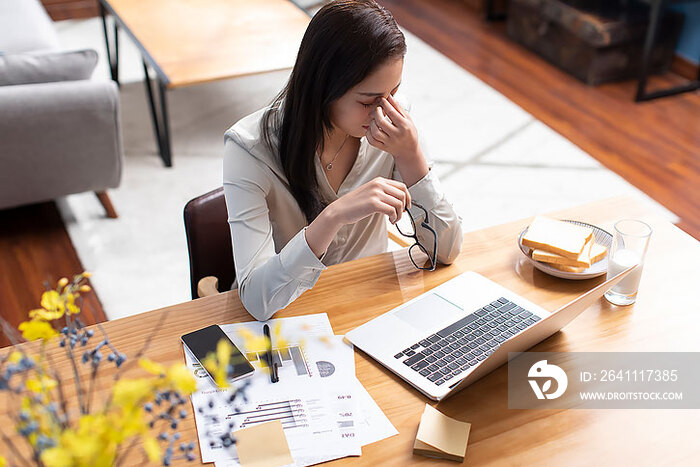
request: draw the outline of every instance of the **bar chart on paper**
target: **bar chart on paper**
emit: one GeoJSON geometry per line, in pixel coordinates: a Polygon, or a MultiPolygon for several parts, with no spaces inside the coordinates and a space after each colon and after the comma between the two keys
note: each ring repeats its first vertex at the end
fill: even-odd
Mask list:
{"type": "MultiPolygon", "coordinates": [[[[186,352],[186,363],[197,377],[198,391],[191,395],[203,462],[216,462],[217,467],[240,467],[235,444],[227,447],[218,441],[222,434],[250,427],[279,420],[282,425],[291,453],[297,465],[312,465],[341,457],[361,455],[361,446],[395,434],[395,429],[354,376],[355,366],[353,348],[342,341],[342,336],[334,336],[326,314],[279,319],[285,324],[278,333],[285,339],[273,339],[272,360],[279,365],[280,384],[271,384],[267,363],[266,346],[259,347],[259,340],[250,338],[262,336],[263,322],[234,323],[221,325],[223,330],[256,368],[255,374],[239,384],[245,390],[239,398],[215,397],[223,391],[216,387],[194,358],[186,352]],[[360,409],[361,405],[368,408],[364,414],[360,409]]],[[[270,320],[267,324],[275,328],[277,320],[270,320]]]]}
{"type": "MultiPolygon", "coordinates": [[[[247,428],[263,423],[280,421],[291,453],[296,465],[312,465],[341,457],[361,455],[361,446],[355,422],[357,406],[352,395],[336,385],[323,385],[313,384],[309,381],[299,384],[280,385],[270,384],[258,388],[256,400],[244,404],[236,410],[229,409],[229,414],[221,421],[223,426],[234,422],[235,430],[247,428]]],[[[212,452],[217,458],[216,467],[239,467],[236,451],[231,452],[232,459],[227,461],[223,457],[224,452],[212,452]]],[[[205,450],[212,451],[205,446],[205,450]]]]}
{"type": "MultiPolygon", "coordinates": [[[[280,348],[273,348],[272,353],[273,362],[277,363],[281,372],[291,373],[297,376],[311,376],[309,363],[301,347],[297,345],[280,348]]],[[[260,362],[261,366],[265,359],[265,350],[254,352],[247,352],[246,357],[251,363],[260,362]]],[[[280,373],[280,378],[284,375],[280,373]]]]}
{"type": "Polygon", "coordinates": [[[291,430],[297,428],[304,428],[309,426],[308,416],[305,406],[301,399],[286,400],[258,403],[251,407],[241,412],[229,414],[226,420],[233,420],[238,429],[242,429],[256,424],[279,420],[285,430],[291,430]]]}

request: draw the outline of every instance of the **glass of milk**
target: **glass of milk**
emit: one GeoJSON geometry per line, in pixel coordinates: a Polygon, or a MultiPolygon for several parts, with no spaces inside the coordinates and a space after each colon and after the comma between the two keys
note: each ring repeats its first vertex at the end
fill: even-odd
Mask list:
{"type": "Polygon", "coordinates": [[[615,224],[612,245],[609,252],[607,278],[610,279],[631,266],[639,265],[633,270],[613,288],[606,292],[605,297],[611,303],[622,306],[633,304],[636,300],[638,288],[641,277],[644,260],[652,230],[648,224],[638,220],[625,219],[619,221],[615,224]]]}

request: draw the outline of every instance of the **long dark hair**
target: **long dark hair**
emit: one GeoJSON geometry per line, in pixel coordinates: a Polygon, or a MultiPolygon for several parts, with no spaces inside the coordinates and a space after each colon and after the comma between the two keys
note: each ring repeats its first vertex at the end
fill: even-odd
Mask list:
{"type": "Polygon", "coordinates": [[[278,153],[292,193],[309,223],[320,213],[324,206],[319,194],[314,162],[316,150],[322,151],[324,131],[332,129],[330,118],[330,105],[389,59],[402,58],[406,50],[405,39],[392,15],[384,8],[372,0],[337,0],[327,4],[319,10],[310,22],[303,37],[292,73],[285,87],[276,97],[262,119],[261,128],[264,141],[270,149],[278,153]]]}

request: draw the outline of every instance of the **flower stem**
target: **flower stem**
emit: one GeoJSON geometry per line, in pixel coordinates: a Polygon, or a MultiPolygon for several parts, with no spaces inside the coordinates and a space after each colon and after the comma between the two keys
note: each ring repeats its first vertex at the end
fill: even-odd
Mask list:
{"type": "MultiPolygon", "coordinates": [[[[161,328],[169,312],[170,311],[163,311],[158,322],[146,339],[144,344],[134,357],[129,359],[126,363],[119,368],[114,378],[114,383],[120,380],[122,374],[125,369],[139,360],[144,355],[155,336],[161,328]]],[[[110,407],[112,399],[112,393],[111,391],[105,404],[105,410],[110,407]]],[[[97,325],[104,335],[106,336],[105,332],[99,322],[97,325]]]]}
{"type": "Polygon", "coordinates": [[[136,444],[138,440],[138,437],[134,436],[131,442],[127,448],[119,454],[117,456],[114,463],[114,467],[119,467],[123,462],[126,458],[129,452],[133,449],[136,444]]]}
{"type": "Polygon", "coordinates": [[[67,355],[71,364],[72,369],[76,384],[78,400],[81,413],[83,414],[87,414],[83,399],[83,389],[74,354],[70,344],[68,342],[65,347],[67,355]]]}
{"type": "Polygon", "coordinates": [[[87,403],[87,410],[89,414],[91,403],[93,398],[94,390],[94,385],[98,369],[98,365],[94,365],[91,373],[88,392],[87,403]]]}

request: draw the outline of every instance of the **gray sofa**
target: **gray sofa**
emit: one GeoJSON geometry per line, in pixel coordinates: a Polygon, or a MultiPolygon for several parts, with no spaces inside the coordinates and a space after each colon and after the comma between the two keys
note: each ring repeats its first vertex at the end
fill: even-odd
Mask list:
{"type": "Polygon", "coordinates": [[[93,50],[62,50],[51,21],[39,0],[0,0],[0,209],[49,200],[70,194],[88,191],[95,191],[111,218],[116,216],[105,190],[119,186],[123,165],[118,88],[114,82],[90,79],[97,61],[97,53],[93,50]]]}

